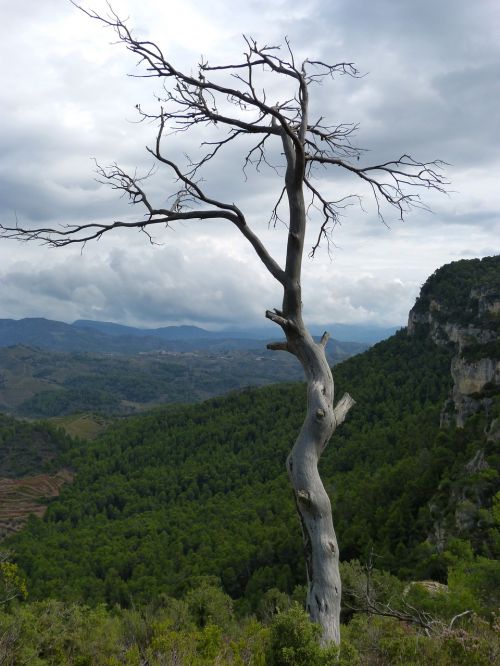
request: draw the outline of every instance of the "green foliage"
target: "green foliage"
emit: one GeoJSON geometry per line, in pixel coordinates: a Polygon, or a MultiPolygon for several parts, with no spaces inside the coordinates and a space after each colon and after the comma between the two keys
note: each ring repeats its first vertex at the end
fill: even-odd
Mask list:
{"type": "MultiPolygon", "coordinates": [[[[155,666],[174,664],[189,666],[211,666],[215,664],[242,666],[246,664],[265,666],[264,654],[267,644],[267,629],[253,620],[245,620],[225,628],[214,622],[200,628],[197,624],[198,617],[196,608],[193,615],[185,612],[190,600],[180,601],[165,599],[163,604],[140,611],[115,609],[109,613],[102,605],[94,609],[73,603],[46,601],[14,607],[9,614],[0,612],[0,663],[4,666],[16,666],[21,663],[29,663],[38,666],[72,665],[85,666],[139,666],[145,663],[155,666]],[[182,621],[178,614],[182,605],[182,621]]],[[[208,594],[206,585],[201,591],[202,595],[208,594]]]]}
{"type": "MultiPolygon", "coordinates": [[[[182,600],[163,598],[160,603],[137,610],[114,608],[108,611],[103,605],[93,608],[70,602],[46,601],[12,605],[7,613],[0,608],[0,663],[5,666],[27,663],[39,666],[130,666],[175,664],[179,666],[329,666],[387,666],[397,664],[413,666],[483,666],[496,663],[500,655],[499,626],[495,616],[488,621],[474,615],[460,617],[450,626],[438,620],[430,636],[409,625],[388,617],[371,617],[355,614],[347,625],[341,627],[342,640],[340,650],[336,647],[321,648],[317,640],[320,627],[313,624],[298,604],[288,602],[288,608],[273,615],[267,625],[250,618],[237,619],[225,612],[202,626],[199,620],[199,604],[192,604],[192,599],[202,599],[204,604],[213,604],[217,609],[224,600],[223,592],[202,580],[200,587],[193,587],[182,600]]],[[[225,607],[230,609],[230,603],[226,598],[225,607]]]]}
{"type": "Polygon", "coordinates": [[[233,613],[233,604],[232,599],[219,588],[209,584],[205,583],[187,592],[185,599],[189,613],[194,620],[197,627],[204,628],[211,625],[215,625],[219,627],[228,627],[232,621],[233,613]]]}
{"type": "MultiPolygon", "coordinates": [[[[257,610],[258,617],[264,621],[269,621],[278,613],[284,612],[290,608],[291,600],[289,596],[276,588],[272,588],[263,593],[258,605],[257,610]]],[[[306,595],[305,590],[302,590],[301,599],[305,599],[306,595]]]]}
{"type": "MultiPolygon", "coordinates": [[[[259,386],[282,381],[302,379],[301,367],[291,355],[277,355],[265,349],[265,342],[255,341],[255,350],[223,348],[214,352],[199,350],[195,352],[173,354],[156,352],[131,355],[119,354],[73,353],[52,352],[20,346],[0,349],[0,406],[4,411],[30,418],[61,417],[81,412],[96,412],[102,415],[126,415],[149,409],[155,405],[173,403],[192,403],[252,385],[259,386]]],[[[353,343],[335,343],[332,361],[337,362],[364,349],[364,345],[353,343]]]]}
{"type": "Polygon", "coordinates": [[[462,607],[471,608],[479,613],[485,614],[497,611],[500,606],[500,561],[478,556],[469,561],[458,562],[448,570],[448,583],[450,590],[456,595],[468,596],[468,603],[462,602],[462,607]]]}
{"type": "MultiPolygon", "coordinates": [[[[343,607],[342,648],[321,649],[317,629],[300,608],[305,592],[299,527],[283,465],[302,419],[305,387],[295,383],[239,392],[198,405],[170,407],[117,422],[94,442],[72,441],[46,424],[25,424],[0,416],[0,460],[8,474],[17,475],[61,465],[78,471],[74,484],[63,487],[60,497],[51,501],[44,520],[30,518],[27,529],[9,541],[17,560],[0,564],[0,600],[17,596],[0,609],[0,663],[4,665],[149,666],[272,665],[390,665],[482,666],[500,661],[496,611],[500,586],[500,494],[498,490],[498,457],[483,414],[470,418],[464,429],[439,430],[439,412],[450,387],[450,351],[403,332],[335,368],[337,397],[347,389],[358,402],[323,456],[321,472],[334,506],[335,524],[342,550],[343,607]],[[360,607],[368,592],[374,609],[396,617],[367,617],[353,610],[360,607]],[[428,636],[411,617],[412,612],[427,620],[428,636]],[[426,585],[424,578],[434,578],[447,585],[426,585]],[[33,602],[22,601],[28,588],[33,602]]],[[[120,401],[148,400],[172,379],[166,364],[147,386],[138,374],[119,373],[110,361],[96,383],[86,371],[61,379],[63,386],[38,409],[69,411],[79,399],[105,402],[110,394],[120,401]],[[60,401],[73,391],[71,402],[60,401]]],[[[472,288],[460,261],[455,285],[452,269],[438,272],[423,291],[424,299],[451,298],[448,314],[478,309],[457,293],[472,288]]],[[[495,287],[490,260],[472,266],[495,287]]],[[[490,416],[500,417],[500,402],[493,395],[490,416]]]]}
{"type": "Polygon", "coordinates": [[[14,478],[52,470],[55,465],[50,463],[59,455],[70,448],[71,441],[62,430],[45,423],[30,423],[18,420],[0,413],[0,477],[7,477],[14,478]]]}
{"type": "Polygon", "coordinates": [[[58,416],[81,412],[94,411],[101,413],[115,413],[119,411],[120,402],[116,397],[106,392],[87,388],[78,389],[42,391],[22,403],[17,410],[20,415],[29,416],[34,415],[39,418],[58,416]]]}
{"type": "MultiPolygon", "coordinates": [[[[168,408],[120,421],[94,442],[75,444],[58,462],[78,471],[74,484],[63,487],[60,497],[50,502],[44,522],[35,519],[9,543],[28,578],[31,596],[38,599],[54,596],[65,599],[127,606],[145,603],[164,594],[181,596],[196,576],[216,576],[222,580],[224,591],[236,600],[236,611],[246,613],[259,610],[263,593],[273,587],[288,594],[304,581],[300,532],[284,468],[285,459],[300,424],[304,408],[304,387],[296,384],[280,385],[257,390],[247,390],[198,405],[168,408]]],[[[333,501],[336,526],[344,559],[365,559],[373,549],[378,567],[405,578],[421,565],[420,577],[429,577],[432,567],[444,581],[448,564],[427,539],[437,515],[449,517],[449,534],[453,535],[455,480],[466,478],[471,498],[481,502],[477,509],[492,515],[491,503],[495,488],[489,476],[470,477],[464,471],[466,462],[485,444],[480,421],[468,431],[439,431],[439,406],[449,390],[449,354],[424,341],[412,339],[403,332],[336,367],[337,395],[348,389],[358,402],[322,457],[321,472],[333,501]]],[[[475,552],[490,557],[482,548],[493,529],[492,520],[475,521],[470,534],[475,552]]],[[[485,447],[486,462],[494,453],[485,447]]]]}
{"type": "Polygon", "coordinates": [[[336,647],[322,648],[319,644],[320,626],[312,623],[303,609],[297,604],[293,604],[288,610],[276,615],[270,626],[270,638],[267,663],[271,666],[333,666],[338,663],[338,651],[336,647]]]}
{"type": "Polygon", "coordinates": [[[381,604],[393,605],[404,598],[406,585],[396,577],[385,571],[379,569],[368,567],[357,560],[352,560],[348,562],[341,562],[340,569],[342,584],[342,596],[344,611],[347,616],[351,615],[350,609],[365,608],[367,597],[372,601],[381,604]]]}
{"type": "Polygon", "coordinates": [[[389,618],[357,615],[344,629],[341,639],[357,652],[360,664],[364,666],[428,666],[488,666],[497,663],[500,656],[499,626],[476,617],[469,618],[463,623],[430,635],[420,633],[408,625],[389,618]]]}
{"type": "Polygon", "coordinates": [[[0,553],[0,605],[5,604],[18,597],[26,600],[28,593],[26,582],[19,570],[17,564],[10,562],[5,554],[0,553]]]}
{"type": "Polygon", "coordinates": [[[108,665],[118,643],[120,635],[120,624],[117,618],[110,615],[101,607],[90,609],[86,607],[53,601],[22,605],[9,614],[0,614],[0,662],[6,666],[13,666],[24,663],[29,663],[35,666],[77,664],[81,666],[108,665]]]}
{"type": "MultiPolygon", "coordinates": [[[[478,319],[477,294],[471,294],[472,290],[480,286],[498,297],[498,291],[500,287],[500,254],[482,259],[462,260],[446,264],[435,271],[427,280],[423,286],[419,297],[414,307],[414,311],[419,313],[428,311],[432,301],[439,303],[441,309],[433,311],[433,316],[439,319],[450,321],[466,325],[478,319]]],[[[494,330],[498,330],[499,321],[493,314],[485,313],[483,316],[494,330]]]]}

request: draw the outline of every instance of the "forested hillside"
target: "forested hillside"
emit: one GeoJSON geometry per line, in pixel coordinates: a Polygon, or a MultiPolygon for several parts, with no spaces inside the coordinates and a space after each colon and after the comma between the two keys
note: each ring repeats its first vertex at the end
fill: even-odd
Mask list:
{"type": "Polygon", "coordinates": [[[71,473],[59,469],[59,459],[62,453],[68,450],[72,443],[62,429],[55,428],[45,423],[28,423],[0,414],[0,540],[23,527],[30,514],[42,517],[47,509],[46,499],[58,494],[61,486],[72,478],[71,473]]]}
{"type": "MultiPolygon", "coordinates": [[[[290,603],[303,598],[304,573],[300,529],[284,468],[285,459],[300,426],[305,406],[305,386],[290,383],[240,391],[199,404],[158,408],[148,414],[120,420],[94,441],[61,442],[55,463],[76,473],[74,483],[63,486],[60,496],[51,500],[43,520],[32,516],[25,530],[1,544],[12,553],[26,579],[31,600],[59,599],[67,606],[30,605],[33,623],[60,612],[75,614],[72,622],[84,633],[87,620],[102,627],[121,624],[149,633],[128,643],[146,655],[158,639],[164,649],[184,654],[185,663],[215,664],[207,654],[231,654],[226,663],[246,663],[239,650],[266,664],[263,648],[294,634],[307,643],[305,620],[290,603]],[[268,630],[259,624],[234,626],[233,605],[239,617],[254,613],[266,623],[281,608],[268,630]],[[66,604],[83,603],[95,607],[100,603],[124,609],[120,618],[66,604]],[[162,644],[155,631],[174,643],[162,644]]],[[[434,324],[433,312],[456,312],[445,296],[464,269],[464,261],[439,270],[422,289],[428,305],[416,302],[410,334],[405,330],[335,367],[337,397],[348,390],[358,402],[325,451],[321,471],[332,502],[343,563],[345,619],[350,619],[367,584],[366,572],[372,569],[378,598],[408,614],[408,607],[421,609],[402,626],[434,627],[436,643],[386,621],[366,628],[357,613],[346,631],[346,664],[365,663],[355,650],[378,653],[381,660],[366,663],[494,664],[499,653],[492,640],[500,579],[498,450],[500,398],[496,376],[489,378],[480,393],[467,396],[454,367],[464,348],[452,317],[434,324]],[[466,399],[469,412],[461,425],[445,404],[466,399]],[[446,585],[436,598],[410,582],[427,579],[446,585]],[[464,610],[469,620],[466,631],[449,625],[464,610]],[[423,660],[410,662],[418,644],[423,660]]],[[[479,299],[466,325],[474,334],[474,344],[497,325],[496,300],[491,298],[486,312],[479,299]]],[[[475,276],[468,292],[491,295],[494,261],[474,262],[475,276]]],[[[319,660],[299,663],[331,663],[318,656],[319,660]]]]}
{"type": "Polygon", "coordinates": [[[477,324],[478,319],[488,323],[493,329],[498,331],[498,307],[491,311],[486,307],[482,308],[479,313],[474,306],[474,301],[478,301],[481,295],[486,296],[489,303],[493,304],[500,297],[500,264],[499,255],[478,259],[462,260],[448,264],[439,268],[425,283],[413,311],[424,313],[432,308],[439,318],[443,321],[465,324],[477,324]]]}
{"type": "Polygon", "coordinates": [[[62,430],[52,427],[46,423],[29,423],[18,420],[0,413],[0,477],[6,477],[15,478],[42,472],[53,471],[57,466],[57,460],[61,453],[70,448],[71,441],[62,430]]]}
{"type": "MultiPolygon", "coordinates": [[[[77,471],[76,480],[50,505],[44,522],[34,520],[10,545],[27,576],[33,598],[53,597],[123,604],[146,602],[160,593],[181,594],[192,577],[204,574],[220,576],[227,592],[252,607],[269,586],[289,591],[304,580],[299,529],[284,470],[284,461],[301,419],[304,406],[304,390],[299,384],[247,391],[194,406],[163,410],[119,424],[100,439],[71,450],[61,462],[77,471]]],[[[348,388],[358,401],[355,411],[324,454],[323,473],[332,498],[343,557],[365,557],[372,547],[378,555],[378,565],[404,577],[447,575],[438,551],[427,544],[434,525],[428,503],[461,473],[481,442],[481,423],[465,431],[439,431],[439,409],[450,387],[449,354],[427,341],[410,339],[404,331],[361,356],[351,359],[337,368],[338,393],[348,388]]],[[[487,555],[490,547],[484,528],[475,525],[473,537],[487,555]]],[[[492,504],[487,478],[483,479],[484,511],[492,504]]]]}
{"type": "MultiPolygon", "coordinates": [[[[199,351],[166,353],[161,351],[129,355],[111,354],[55,352],[19,345],[0,349],[0,410],[18,416],[32,418],[59,417],[82,412],[93,412],[100,415],[127,415],[147,410],[158,404],[191,402],[200,401],[235,389],[301,378],[301,369],[295,358],[288,355],[276,355],[266,349],[264,342],[252,341],[256,348],[249,350],[233,349],[229,346],[216,352],[199,351]]],[[[338,343],[334,340],[331,344],[330,362],[336,363],[366,349],[367,345],[355,343],[338,343]]]]}

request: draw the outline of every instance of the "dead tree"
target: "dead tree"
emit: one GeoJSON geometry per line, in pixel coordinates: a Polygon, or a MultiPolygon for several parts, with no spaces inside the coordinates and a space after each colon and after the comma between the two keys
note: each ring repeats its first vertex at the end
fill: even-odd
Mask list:
{"type": "Polygon", "coordinates": [[[365,153],[352,143],[357,126],[349,123],[328,124],[323,118],[309,118],[309,96],[313,85],[342,76],[358,77],[356,66],[347,62],[329,64],[315,59],[297,63],[287,40],[283,49],[273,46],[260,46],[252,39],[244,37],[245,51],[240,63],[213,65],[203,58],[193,74],[179,70],[156,43],[138,39],[112,9],[106,17],[79,7],[89,16],[114,30],[120,43],[139,58],[140,76],[159,79],[163,86],[154,113],[137,108],[141,118],[157,124],[155,144],[147,149],[159,167],[168,170],[177,187],[169,207],[157,207],[147,192],[145,181],[114,164],[109,168],[98,167],[99,178],[143,210],[135,219],[104,223],[90,223],[53,228],[1,227],[3,237],[39,241],[56,247],[88,243],[119,227],[143,231],[151,240],[154,226],[171,227],[177,221],[220,219],[234,226],[248,240],[266,269],[283,288],[282,307],[267,310],[265,316],[280,327],[285,338],[268,345],[269,349],[290,352],[302,363],[307,383],[307,415],[286,463],[302,527],[308,583],[307,609],[312,620],[322,625],[322,643],[339,642],[341,584],[338,566],[339,552],[332,519],[331,503],[318,473],[318,462],[335,429],[343,422],[354,401],[347,393],[334,405],[334,381],[325,353],[328,333],[317,343],[305,326],[302,315],[301,276],[307,224],[316,224],[312,256],[322,241],[327,243],[343,209],[360,197],[352,195],[334,201],[320,191],[316,178],[318,169],[332,168],[349,174],[371,190],[381,220],[384,206],[392,207],[401,218],[410,208],[423,206],[418,192],[429,189],[443,191],[447,184],[441,173],[442,162],[420,162],[407,155],[385,163],[365,165],[365,153]],[[272,223],[283,221],[287,229],[286,261],[284,267],[274,258],[251,227],[243,211],[236,204],[213,197],[200,174],[228,146],[249,137],[256,140],[242,151],[243,168],[271,166],[270,149],[281,154],[283,180],[270,218],[272,223]],[[189,131],[199,126],[214,132],[212,141],[202,143],[202,156],[181,165],[170,159],[166,147],[168,133],[189,131]],[[279,102],[271,102],[262,81],[269,89],[284,91],[279,102]]]}

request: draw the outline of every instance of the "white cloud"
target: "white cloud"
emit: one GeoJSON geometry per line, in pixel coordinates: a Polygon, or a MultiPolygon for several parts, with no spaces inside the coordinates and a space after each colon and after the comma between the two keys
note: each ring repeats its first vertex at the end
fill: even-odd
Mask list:
{"type": "MultiPolygon", "coordinates": [[[[449,169],[454,195],[429,198],[436,214],[415,213],[402,225],[389,219],[391,231],[381,225],[368,198],[363,209],[352,208],[334,235],[333,260],[325,250],[304,264],[304,305],[308,320],[315,323],[340,321],[403,324],[420,285],[440,264],[465,256],[481,256],[498,251],[500,215],[498,136],[500,132],[500,48],[495,29],[500,19],[498,3],[492,1],[424,0],[418,3],[300,0],[253,0],[228,7],[227,2],[122,0],[113,4],[121,16],[129,16],[139,35],[156,38],[182,67],[195,66],[201,54],[218,63],[236,58],[241,50],[243,32],[271,45],[289,36],[300,58],[309,55],[335,61],[354,60],[368,76],[357,80],[342,78],[313,89],[313,108],[336,122],[361,122],[359,145],[371,149],[366,160],[397,156],[407,150],[424,159],[442,158],[454,164],[449,169]]],[[[113,42],[113,34],[75,9],[69,2],[20,0],[3,8],[0,45],[2,124],[0,128],[0,219],[5,223],[64,223],[121,218],[132,210],[93,180],[91,158],[145,169],[150,163],[143,146],[151,142],[154,127],[134,124],[136,103],[152,104],[158,81],[127,77],[136,62],[113,42]]],[[[164,247],[150,246],[142,235],[117,234],[87,248],[81,256],[77,248],[56,251],[0,241],[0,317],[46,316],[67,321],[80,317],[107,319],[142,325],[182,322],[213,324],[255,323],[266,308],[279,305],[280,293],[244,240],[225,223],[191,224],[166,232],[164,247]]],[[[240,169],[243,156],[233,147],[207,173],[206,187],[217,196],[240,204],[278,260],[283,260],[285,229],[268,230],[266,224],[279,187],[270,172],[243,182],[240,169]]],[[[352,183],[332,170],[321,183],[335,196],[357,191],[352,183]]],[[[200,138],[183,135],[168,139],[173,155],[195,151],[200,138]]],[[[157,202],[164,203],[172,189],[162,170],[151,183],[157,202]]],[[[105,2],[98,0],[90,5],[105,11],[105,2]]]]}

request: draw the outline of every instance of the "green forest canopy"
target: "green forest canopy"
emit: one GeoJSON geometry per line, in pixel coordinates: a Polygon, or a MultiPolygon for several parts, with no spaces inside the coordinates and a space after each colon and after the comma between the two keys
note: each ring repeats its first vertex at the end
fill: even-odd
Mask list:
{"type": "MultiPolygon", "coordinates": [[[[265,590],[273,586],[289,593],[304,580],[299,529],[283,465],[298,428],[304,408],[304,386],[283,384],[261,389],[247,390],[197,405],[159,409],[145,416],[124,420],[92,443],[80,443],[62,456],[61,463],[77,470],[76,481],[51,502],[44,522],[33,518],[26,529],[8,544],[25,573],[32,598],[50,597],[125,605],[146,602],[160,594],[181,595],[197,576],[219,576],[226,592],[251,609],[265,590]]],[[[335,520],[343,559],[364,558],[372,548],[377,556],[377,565],[403,577],[446,577],[446,558],[428,539],[437,520],[444,522],[455,537],[453,487],[462,483],[474,511],[490,511],[495,481],[493,470],[465,479],[464,465],[485,443],[479,418],[465,431],[439,429],[439,409],[450,388],[450,353],[423,339],[410,338],[402,332],[336,367],[337,395],[348,389],[358,400],[351,416],[331,442],[322,460],[322,473],[333,502],[335,520]]],[[[494,544],[484,521],[459,537],[471,541],[478,554],[493,557],[494,544]]],[[[494,454],[486,448],[486,460],[494,454]]]]}

